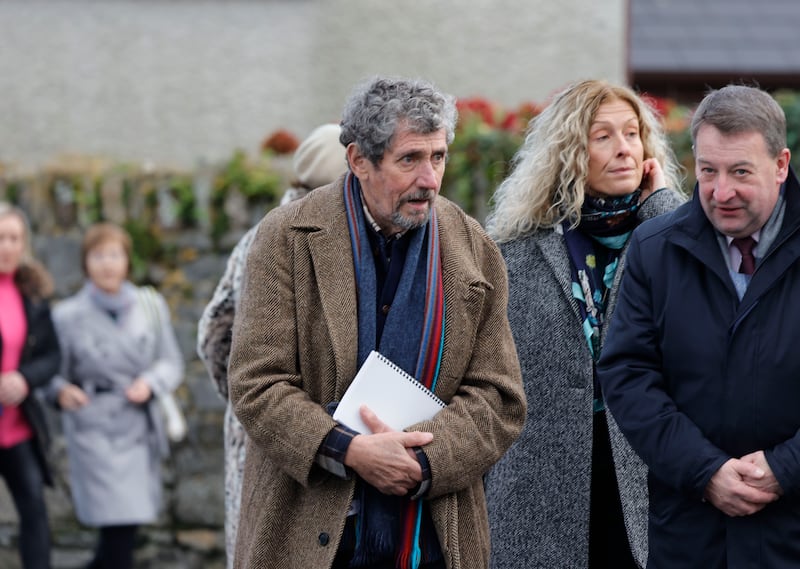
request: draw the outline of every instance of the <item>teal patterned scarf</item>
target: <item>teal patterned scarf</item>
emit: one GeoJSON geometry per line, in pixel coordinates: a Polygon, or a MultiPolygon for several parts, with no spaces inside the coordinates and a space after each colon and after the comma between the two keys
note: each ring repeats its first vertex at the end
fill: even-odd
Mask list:
{"type": "MultiPolygon", "coordinates": [[[[631,194],[615,198],[602,198],[587,196],[582,207],[580,224],[573,230],[568,222],[561,223],[572,270],[572,292],[579,305],[582,326],[589,350],[595,364],[599,360],[601,348],[601,336],[609,295],[618,266],[621,252],[638,221],[636,214],[640,206],[641,189],[631,194]]],[[[594,387],[594,412],[603,410],[600,387],[595,376],[594,387]]]]}

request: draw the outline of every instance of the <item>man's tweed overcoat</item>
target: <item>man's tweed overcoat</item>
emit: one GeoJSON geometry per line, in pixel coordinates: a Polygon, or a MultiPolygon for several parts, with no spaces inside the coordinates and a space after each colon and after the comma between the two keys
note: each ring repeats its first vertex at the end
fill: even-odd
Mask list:
{"type": "MultiPolygon", "coordinates": [[[[588,550],[592,439],[593,363],[582,328],[578,305],[571,292],[571,268],[562,232],[547,228],[500,246],[508,266],[509,286],[509,318],[519,354],[528,405],[526,424],[520,437],[487,476],[486,488],[492,536],[492,568],[497,569],[523,568],[580,569],[588,567],[588,550]]],[[[626,525],[635,558],[642,564],[647,552],[647,505],[646,468],[627,443],[610,416],[609,429],[626,525]]],[[[646,200],[638,214],[642,220],[670,211],[682,203],[682,198],[671,190],[662,190],[646,200]]],[[[607,315],[612,314],[624,265],[624,255],[612,287],[607,315]]]]}
{"type": "MultiPolygon", "coordinates": [[[[229,379],[230,396],[236,413],[251,439],[247,450],[235,568],[324,569],[331,566],[340,540],[356,482],[337,478],[314,464],[318,448],[334,423],[323,406],[340,398],[357,372],[357,303],[353,261],[340,179],[303,199],[271,212],[259,226],[247,260],[247,271],[234,327],[229,379]]],[[[488,567],[489,533],[482,477],[518,436],[526,413],[518,361],[507,317],[507,279],[501,253],[480,226],[441,196],[435,201],[439,221],[444,293],[446,302],[444,350],[436,393],[449,405],[434,418],[411,428],[434,433],[433,442],[424,447],[432,470],[432,485],[427,498],[448,569],[468,569],[488,567]]]]}

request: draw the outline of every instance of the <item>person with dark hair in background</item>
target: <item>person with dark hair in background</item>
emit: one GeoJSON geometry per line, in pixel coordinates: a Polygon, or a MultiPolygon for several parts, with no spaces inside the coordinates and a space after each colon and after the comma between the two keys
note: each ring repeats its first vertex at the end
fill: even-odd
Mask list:
{"type": "Polygon", "coordinates": [[[791,168],[784,111],[769,94],[755,87],[732,85],[708,93],[694,112],[691,126],[697,183],[692,201],[671,213],[641,226],[633,234],[618,304],[598,370],[608,406],[634,449],[649,467],[649,567],[716,569],[745,567],[781,569],[800,566],[800,355],[797,345],[800,296],[800,183],[791,168]]]}
{"type": "Polygon", "coordinates": [[[85,233],[82,245],[82,265],[88,281],[79,292],[55,306],[53,316],[63,353],[61,369],[48,388],[49,398],[60,407],[70,469],[70,489],[78,520],[85,525],[99,528],[99,542],[89,569],[130,569],[133,565],[136,533],[139,525],[156,522],[162,501],[161,459],[168,455],[169,448],[161,411],[155,398],[163,393],[171,393],[183,379],[184,363],[170,321],[169,309],[163,297],[150,287],[137,287],[127,280],[132,252],[131,238],[124,229],[108,222],[92,225],[85,233]]]}
{"type": "Polygon", "coordinates": [[[519,439],[485,478],[492,539],[492,568],[497,569],[526,568],[560,569],[626,569],[643,565],[647,554],[647,515],[646,470],[606,412],[596,378],[596,362],[602,352],[607,324],[612,317],[631,231],[641,222],[671,210],[684,201],[678,190],[678,167],[658,117],[632,89],[598,80],[585,80],[565,88],[531,123],[523,147],[518,151],[512,173],[496,191],[486,230],[499,242],[509,273],[509,316],[520,359],[528,403],[527,423],[519,439]]]}
{"type": "Polygon", "coordinates": [[[52,293],[52,280],[43,266],[32,258],[30,246],[31,236],[27,219],[21,210],[5,202],[0,202],[0,472],[11,494],[20,520],[19,547],[23,569],[46,569],[50,567],[50,536],[44,492],[44,484],[52,485],[51,474],[46,459],[49,438],[43,409],[34,394],[35,389],[45,386],[58,371],[60,360],[59,345],[46,298],[52,293]]]}
{"type": "Polygon", "coordinates": [[[245,466],[235,567],[284,569],[377,568],[470,569],[488,566],[489,538],[482,476],[516,438],[524,421],[525,403],[515,348],[508,324],[506,269],[496,246],[477,223],[439,193],[456,119],[455,101],[423,80],[375,78],[357,87],[344,106],[341,141],[346,148],[349,172],[333,183],[310,193],[306,198],[269,212],[259,226],[247,259],[247,269],[234,325],[228,385],[235,412],[250,437],[245,466]],[[375,349],[434,392],[447,405],[432,418],[395,432],[365,405],[360,412],[369,432],[359,433],[333,419],[332,413],[369,353],[375,349]]]}
{"type": "MultiPolygon", "coordinates": [[[[232,568],[241,499],[241,488],[247,441],[246,433],[233,412],[228,396],[228,383],[227,370],[230,352],[231,332],[245,269],[245,260],[256,231],[254,226],[239,241],[231,253],[225,272],[215,290],[211,300],[204,310],[198,325],[197,351],[221,397],[227,401],[224,428],[225,468],[225,522],[227,567],[232,568]]],[[[314,129],[295,151],[293,158],[293,166],[295,179],[282,198],[281,206],[301,198],[315,188],[332,182],[347,170],[344,146],[338,141],[342,129],[336,124],[325,124],[314,129]]]]}

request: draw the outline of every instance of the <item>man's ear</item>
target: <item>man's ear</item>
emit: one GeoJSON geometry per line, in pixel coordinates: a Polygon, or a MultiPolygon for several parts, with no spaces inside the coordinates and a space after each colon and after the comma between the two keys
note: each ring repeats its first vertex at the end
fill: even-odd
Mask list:
{"type": "Polygon", "coordinates": [[[367,165],[369,162],[368,158],[362,154],[356,143],[350,143],[346,149],[346,155],[350,168],[354,175],[360,179],[368,175],[367,165]]]}
{"type": "Polygon", "coordinates": [[[776,162],[777,166],[777,171],[778,179],[779,183],[783,183],[787,179],[790,161],[791,154],[789,148],[784,148],[779,154],[776,162]]]}

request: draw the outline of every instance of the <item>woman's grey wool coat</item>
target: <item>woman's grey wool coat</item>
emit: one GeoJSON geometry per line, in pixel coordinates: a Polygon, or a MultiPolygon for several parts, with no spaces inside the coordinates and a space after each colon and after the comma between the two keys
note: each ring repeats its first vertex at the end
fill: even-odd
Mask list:
{"type": "MultiPolygon", "coordinates": [[[[528,404],[526,423],[521,436],[486,476],[486,490],[492,542],[491,565],[493,569],[530,568],[575,569],[588,567],[588,555],[593,414],[593,361],[584,335],[577,301],[572,296],[571,262],[559,227],[540,230],[501,246],[509,274],[509,318],[518,351],[528,404]]],[[[634,453],[609,414],[609,430],[626,526],[635,558],[642,567],[647,556],[647,509],[646,467],[634,453]]],[[[648,198],[638,213],[641,221],[672,210],[685,200],[672,190],[661,190],[648,198]]],[[[612,315],[624,266],[624,252],[609,296],[608,317],[612,315]]]]}

